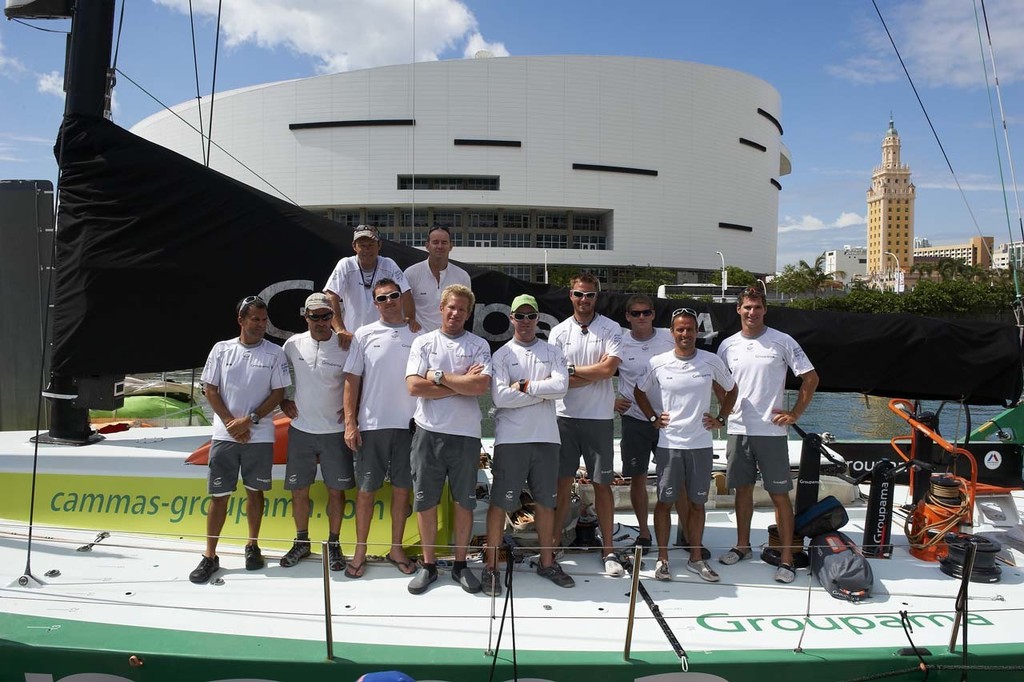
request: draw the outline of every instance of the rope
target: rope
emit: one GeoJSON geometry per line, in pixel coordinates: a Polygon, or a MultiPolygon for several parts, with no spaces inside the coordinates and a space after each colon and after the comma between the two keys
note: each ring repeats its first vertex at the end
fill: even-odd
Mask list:
{"type": "Polygon", "coordinates": [[[203,123],[201,107],[201,99],[198,64],[194,19],[192,0],[189,0],[189,11],[193,58],[195,76],[197,111],[197,119],[199,120],[201,149],[203,155],[204,165],[209,166],[209,157],[207,152],[202,143],[205,136],[203,133],[203,123]]]}
{"type": "Polygon", "coordinates": [[[638,590],[665,636],[673,650],[682,663],[684,671],[688,668],[688,654],[679,642],[674,633],[661,612],[660,608],[650,595],[641,581],[638,586],[638,590]]]}
{"type": "Polygon", "coordinates": [[[208,128],[210,133],[207,139],[206,160],[208,166],[210,155],[210,145],[212,142],[212,135],[213,113],[216,88],[216,81],[219,52],[219,38],[221,23],[221,16],[223,0],[219,0],[216,26],[214,58],[212,76],[210,109],[209,116],[209,124],[208,128]]]}
{"type": "Polygon", "coordinates": [[[498,635],[493,654],[489,678],[489,682],[493,682],[507,613],[508,614],[511,628],[512,640],[513,679],[518,681],[517,650],[515,636],[515,623],[513,589],[514,555],[513,548],[508,542],[504,543],[506,558],[506,569],[504,583],[506,590],[506,595],[501,618],[498,635]]]}

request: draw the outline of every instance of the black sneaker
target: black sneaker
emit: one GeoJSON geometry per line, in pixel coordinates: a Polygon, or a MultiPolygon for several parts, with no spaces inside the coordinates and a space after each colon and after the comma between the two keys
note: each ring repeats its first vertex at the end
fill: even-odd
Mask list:
{"type": "Polygon", "coordinates": [[[454,581],[460,584],[464,591],[471,594],[477,593],[481,591],[481,584],[479,580],[475,575],[470,568],[466,567],[459,571],[453,570],[451,574],[454,581]]]}
{"type": "Polygon", "coordinates": [[[257,544],[245,545],[245,569],[251,571],[262,569],[265,565],[265,560],[257,544]]]}
{"type": "Polygon", "coordinates": [[[549,580],[560,587],[567,588],[572,588],[575,584],[574,579],[563,571],[559,564],[556,562],[548,567],[537,566],[537,573],[538,575],[549,580]]]}
{"type": "Polygon", "coordinates": [[[633,544],[630,548],[631,549],[635,550],[636,547],[642,547],[642,555],[646,556],[650,550],[652,544],[652,540],[650,537],[646,537],[638,536],[633,544]]]}
{"type": "Polygon", "coordinates": [[[292,567],[296,565],[303,559],[311,555],[310,542],[296,540],[293,545],[287,553],[280,558],[280,565],[283,567],[292,567]]]}
{"type": "Polygon", "coordinates": [[[339,543],[332,543],[328,543],[328,553],[329,567],[331,571],[343,571],[346,567],[346,560],[340,548],[339,543]]]}
{"type": "Polygon", "coordinates": [[[430,585],[436,581],[438,576],[437,569],[431,570],[424,566],[421,566],[408,585],[408,590],[411,594],[418,595],[426,592],[430,585]]]}
{"type": "Polygon", "coordinates": [[[502,589],[502,581],[501,574],[495,569],[485,565],[482,571],[480,580],[482,592],[486,595],[491,596],[500,596],[502,589]]]}
{"type": "Polygon", "coordinates": [[[199,584],[203,584],[207,583],[215,572],[219,570],[219,557],[217,556],[211,559],[204,555],[199,564],[189,575],[189,579],[192,583],[199,584]]]}

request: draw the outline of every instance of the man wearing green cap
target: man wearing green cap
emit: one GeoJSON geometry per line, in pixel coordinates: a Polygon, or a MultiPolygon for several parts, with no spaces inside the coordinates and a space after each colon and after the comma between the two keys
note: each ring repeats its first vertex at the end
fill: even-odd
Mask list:
{"type": "Polygon", "coordinates": [[[496,407],[493,476],[487,522],[487,543],[486,564],[481,577],[482,591],[490,596],[501,593],[501,580],[497,570],[497,548],[501,538],[505,514],[513,511],[520,505],[520,493],[526,484],[535,502],[535,526],[542,545],[537,573],[561,587],[573,587],[575,583],[554,560],[553,550],[545,540],[553,535],[560,446],[555,402],[566,394],[569,385],[566,361],[561,350],[536,336],[539,313],[537,301],[532,295],[516,296],[511,306],[513,338],[496,351],[492,359],[493,380],[491,386],[493,402],[496,407]]]}

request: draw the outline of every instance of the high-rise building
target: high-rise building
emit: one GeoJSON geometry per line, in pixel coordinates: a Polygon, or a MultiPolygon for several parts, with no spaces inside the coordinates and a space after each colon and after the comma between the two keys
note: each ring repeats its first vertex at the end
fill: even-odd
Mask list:
{"type": "Polygon", "coordinates": [[[913,252],[915,260],[931,259],[937,262],[943,258],[949,258],[961,261],[967,265],[988,268],[992,266],[993,247],[994,237],[976,236],[964,243],[943,245],[931,245],[927,239],[915,239],[915,247],[913,252]],[[922,241],[926,242],[922,245],[917,244],[922,241]]]}
{"type": "Polygon", "coordinates": [[[869,275],[892,272],[897,266],[906,273],[913,263],[915,186],[910,179],[911,172],[909,166],[900,162],[901,142],[891,117],[882,145],[882,163],[873,169],[871,188],[867,191],[868,258],[867,269],[869,275]]]}

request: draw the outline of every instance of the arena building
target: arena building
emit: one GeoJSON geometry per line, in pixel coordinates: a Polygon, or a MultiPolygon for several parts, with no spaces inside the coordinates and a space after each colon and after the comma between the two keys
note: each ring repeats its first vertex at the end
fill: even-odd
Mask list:
{"type": "MultiPolygon", "coordinates": [[[[721,268],[721,260],[759,274],[775,272],[779,181],[792,168],[788,150],[782,143],[780,94],[765,81],[730,69],[678,61],[622,57],[561,56],[484,58],[383,67],[249,87],[215,95],[210,164],[216,170],[348,226],[375,224],[388,239],[415,246],[423,245],[426,225],[441,224],[452,228],[456,260],[501,270],[521,279],[544,281],[545,266],[592,270],[613,289],[622,288],[636,265],[674,270],[677,282],[702,282],[721,268]]],[[[180,104],[141,121],[132,132],[202,162],[199,114],[209,118],[209,98],[180,104]]]]}

